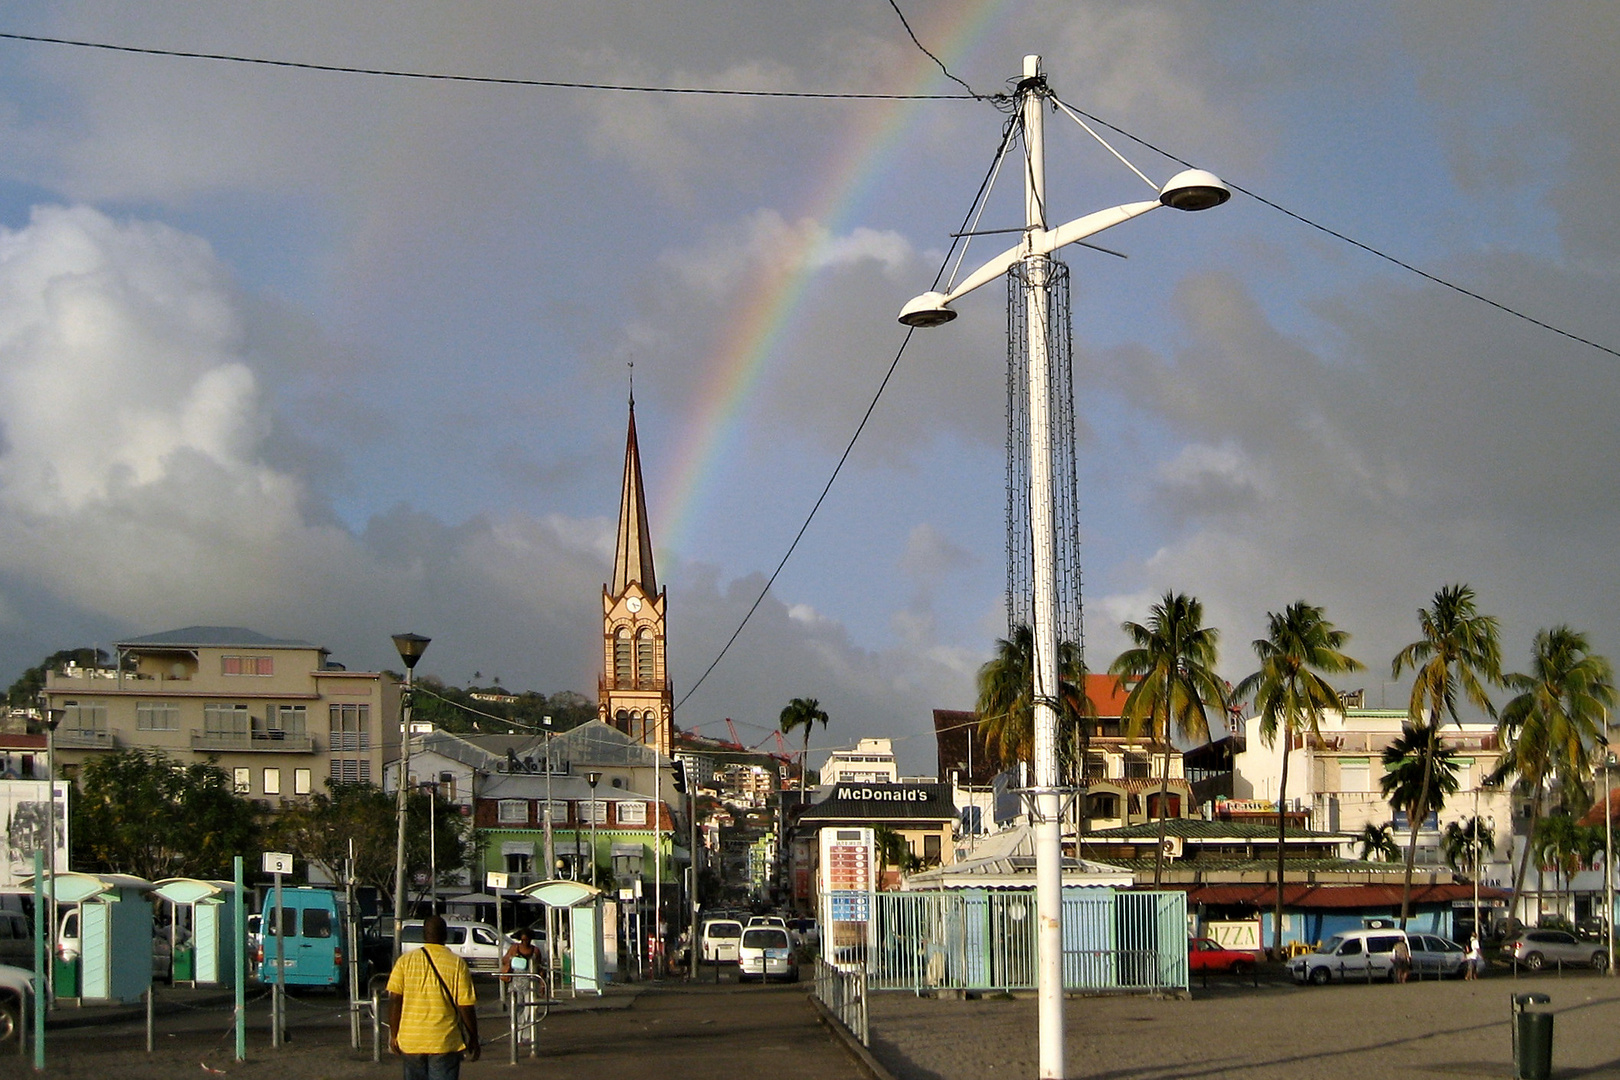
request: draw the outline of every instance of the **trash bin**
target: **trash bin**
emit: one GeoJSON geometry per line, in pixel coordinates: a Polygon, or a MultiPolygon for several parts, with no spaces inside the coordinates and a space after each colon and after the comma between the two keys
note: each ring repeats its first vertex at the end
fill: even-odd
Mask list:
{"type": "Polygon", "coordinates": [[[1512,995],[1514,1067],[1514,1080],[1551,1080],[1554,1016],[1552,1012],[1530,1011],[1529,1004],[1550,1004],[1550,998],[1542,993],[1512,995]]]}

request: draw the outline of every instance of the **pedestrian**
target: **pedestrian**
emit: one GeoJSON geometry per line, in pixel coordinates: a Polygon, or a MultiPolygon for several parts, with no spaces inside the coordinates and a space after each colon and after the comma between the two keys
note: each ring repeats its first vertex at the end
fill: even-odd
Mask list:
{"type": "Polygon", "coordinates": [[[527,927],[516,930],[514,943],[504,955],[500,969],[501,980],[509,984],[508,991],[512,1000],[512,1015],[520,1028],[520,1042],[532,1043],[536,1034],[532,1013],[532,1004],[538,997],[535,976],[541,973],[547,961],[541,950],[533,941],[532,931],[527,927]]]}
{"type": "Polygon", "coordinates": [[[1397,983],[1407,983],[1411,967],[1411,953],[1407,940],[1403,935],[1395,944],[1392,955],[1394,971],[1397,983]]]}
{"type": "Polygon", "coordinates": [[[1467,966],[1466,979],[1473,980],[1478,978],[1484,967],[1484,959],[1481,939],[1476,931],[1471,937],[1470,950],[1467,959],[1467,966]]]}
{"type": "Polygon", "coordinates": [[[444,946],[448,930],[443,918],[435,914],[425,919],[422,927],[423,947],[401,955],[390,974],[387,986],[390,1005],[390,1049],[404,1058],[404,1080],[458,1080],[462,1060],[478,1061],[480,1054],[475,992],[466,963],[444,946]]]}

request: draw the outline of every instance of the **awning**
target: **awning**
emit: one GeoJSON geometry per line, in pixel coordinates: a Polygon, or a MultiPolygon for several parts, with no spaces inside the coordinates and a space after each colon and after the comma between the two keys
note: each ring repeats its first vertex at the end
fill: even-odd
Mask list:
{"type": "Polygon", "coordinates": [[[534,857],[536,845],[533,840],[527,841],[502,841],[501,852],[502,856],[518,855],[534,857]]]}

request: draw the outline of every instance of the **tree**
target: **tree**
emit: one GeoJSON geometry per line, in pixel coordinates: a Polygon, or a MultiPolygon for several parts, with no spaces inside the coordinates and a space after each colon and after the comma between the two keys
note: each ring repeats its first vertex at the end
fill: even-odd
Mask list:
{"type": "Polygon", "coordinates": [[[1226,684],[1212,672],[1218,655],[1219,630],[1203,625],[1203,605],[1195,598],[1167,592],[1162,601],[1151,608],[1147,625],[1126,621],[1122,628],[1135,645],[1118,656],[1109,669],[1123,683],[1134,680],[1121,711],[1129,737],[1137,738],[1146,725],[1152,738],[1162,739],[1163,759],[1158,806],[1159,828],[1154,877],[1155,889],[1162,883],[1166,827],[1172,726],[1188,741],[1203,742],[1209,738],[1207,708],[1212,705],[1223,711],[1227,705],[1226,684]]]}
{"type": "Polygon", "coordinates": [[[1360,859],[1365,860],[1375,860],[1385,862],[1393,862],[1401,857],[1401,849],[1394,837],[1391,827],[1386,824],[1366,823],[1360,837],[1360,859]]]}
{"type": "MultiPolygon", "coordinates": [[[[1003,769],[1032,757],[1034,740],[1033,701],[1034,670],[1032,629],[1026,624],[1019,624],[1008,639],[997,639],[993,658],[980,667],[977,677],[979,730],[986,746],[1003,769]]],[[[1058,720],[1061,752],[1075,767],[1075,776],[1083,778],[1085,755],[1089,747],[1096,710],[1085,690],[1085,669],[1079,644],[1071,641],[1058,642],[1058,720]]],[[[1082,799],[1081,827],[1084,832],[1086,815],[1082,799]]]]}
{"type": "Polygon", "coordinates": [[[824,729],[830,718],[820,706],[817,698],[794,698],[782,711],[778,720],[782,734],[789,734],[798,729],[803,728],[803,749],[801,755],[801,801],[807,789],[808,771],[808,746],[814,725],[819,722],[824,729]]]}
{"type": "Polygon", "coordinates": [[[73,649],[60,650],[52,654],[38,665],[27,669],[12,683],[7,692],[6,703],[11,708],[31,708],[37,706],[45,685],[47,673],[62,670],[70,663],[86,667],[101,667],[111,660],[107,653],[99,648],[82,647],[73,649]]]}
{"type": "Polygon", "coordinates": [[[1494,829],[1489,823],[1475,816],[1459,822],[1455,821],[1448,823],[1442,837],[1442,849],[1447,863],[1455,870],[1466,873],[1471,879],[1477,877],[1476,869],[1495,849],[1494,829]]]}
{"type": "MultiPolygon", "coordinates": [[[[334,879],[342,880],[351,858],[354,883],[376,887],[392,903],[397,833],[397,804],[395,796],[371,784],[333,784],[330,793],[286,800],[266,831],[268,843],[318,867],[334,879]]],[[[471,862],[475,853],[471,824],[449,802],[425,792],[412,792],[407,799],[406,881],[411,882],[431,867],[429,837],[434,837],[441,885],[471,862]],[[434,815],[431,829],[428,814],[434,815]]]]}
{"type": "Polygon", "coordinates": [[[1562,895],[1570,877],[1584,866],[1590,865],[1598,852],[1604,850],[1604,838],[1602,830],[1578,825],[1569,813],[1555,813],[1540,819],[1530,839],[1529,848],[1534,851],[1539,866],[1552,869],[1555,880],[1555,892],[1562,895]]]}
{"type": "MultiPolygon", "coordinates": [[[[1447,716],[1460,726],[1461,720],[1457,712],[1459,693],[1493,718],[1497,715],[1484,686],[1501,682],[1499,631],[1496,619],[1478,613],[1474,591],[1465,584],[1443,586],[1434,596],[1432,607],[1417,612],[1423,637],[1402,649],[1392,661],[1392,677],[1399,678],[1407,667],[1416,672],[1407,710],[1410,723],[1438,731],[1447,716]]],[[[1408,923],[1418,832],[1423,818],[1414,814],[1407,846],[1401,912],[1401,929],[1408,923]]],[[[1425,771],[1415,801],[1428,806],[1428,788],[1434,778],[1425,771]]]]}
{"type": "Polygon", "coordinates": [[[155,881],[166,877],[231,878],[236,854],[256,862],[259,830],[255,806],[235,793],[231,776],[212,762],[184,764],[156,751],[126,750],[91,759],[83,766],[71,810],[75,869],[128,874],[155,881]]]}
{"type": "Polygon", "coordinates": [[[1268,636],[1252,643],[1261,668],[1242,680],[1231,694],[1237,699],[1254,692],[1262,740],[1274,747],[1280,730],[1283,736],[1278,801],[1277,879],[1274,918],[1273,955],[1281,956],[1284,891],[1286,820],[1285,808],[1289,761],[1294,738],[1302,734],[1318,739],[1323,712],[1342,708],[1336,691],[1322,675],[1342,674],[1361,669],[1364,665],[1341,651],[1349,636],[1325,618],[1324,609],[1299,600],[1280,613],[1268,613],[1268,636]]]}
{"type": "MultiPolygon", "coordinates": [[[[1608,659],[1590,653],[1586,635],[1562,624],[1535,634],[1530,672],[1509,674],[1502,680],[1508,688],[1519,692],[1503,708],[1497,729],[1505,751],[1493,780],[1514,776],[1531,797],[1531,834],[1533,838],[1545,810],[1546,787],[1557,780],[1566,802],[1578,791],[1584,796],[1586,779],[1592,770],[1594,750],[1605,737],[1607,713],[1615,704],[1614,672],[1608,659]]],[[[1514,897],[1521,897],[1532,845],[1525,845],[1515,877],[1514,897]]]]}
{"type": "Polygon", "coordinates": [[[920,868],[922,862],[912,851],[905,838],[889,827],[880,825],[874,828],[874,844],[879,860],[879,880],[888,867],[893,866],[900,870],[902,874],[909,874],[920,868]]]}
{"type": "Polygon", "coordinates": [[[1426,725],[1414,725],[1409,721],[1403,724],[1401,735],[1381,752],[1385,772],[1380,782],[1381,790],[1394,810],[1407,813],[1410,822],[1419,824],[1442,809],[1447,798],[1456,793],[1460,785],[1454,751],[1445,746],[1438,730],[1426,725]]]}

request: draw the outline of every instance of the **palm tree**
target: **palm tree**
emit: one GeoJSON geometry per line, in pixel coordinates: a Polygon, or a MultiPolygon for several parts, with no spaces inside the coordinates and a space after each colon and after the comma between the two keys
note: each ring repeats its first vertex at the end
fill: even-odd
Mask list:
{"type": "Polygon", "coordinates": [[[1367,823],[1364,827],[1360,839],[1360,858],[1365,861],[1375,858],[1380,862],[1392,862],[1401,857],[1401,850],[1393,835],[1391,827],[1386,824],[1367,823]]]}
{"type": "Polygon", "coordinates": [[[1165,843],[1172,726],[1190,743],[1209,740],[1207,708],[1227,709],[1226,684],[1212,671],[1218,656],[1219,630],[1203,625],[1203,605],[1195,598],[1167,592],[1162,601],[1151,608],[1147,625],[1126,621],[1121,628],[1135,644],[1117,657],[1109,669],[1124,685],[1133,683],[1121,711],[1129,737],[1136,738],[1147,725],[1151,736],[1162,740],[1164,758],[1158,804],[1159,827],[1154,880],[1155,889],[1161,886],[1165,843]]]}
{"type": "Polygon", "coordinates": [[[1419,727],[1409,721],[1403,724],[1401,735],[1381,752],[1385,772],[1380,782],[1382,792],[1394,810],[1407,812],[1409,821],[1419,823],[1443,809],[1446,799],[1457,792],[1460,786],[1455,751],[1445,746],[1437,729],[1424,725],[1419,727]]]}
{"type": "MultiPolygon", "coordinates": [[[[1026,623],[1016,626],[1008,639],[997,639],[994,656],[979,669],[977,710],[983,743],[1004,768],[1033,756],[1033,632],[1026,623]]],[[[1096,710],[1085,689],[1085,669],[1079,644],[1072,641],[1058,642],[1059,686],[1057,700],[1060,752],[1078,766],[1077,774],[1083,778],[1083,765],[1089,745],[1096,710]]],[[[1087,831],[1087,810],[1083,798],[1080,802],[1080,831],[1087,831]]]]}
{"type": "Polygon", "coordinates": [[[1442,837],[1442,849],[1447,863],[1455,870],[1466,873],[1471,879],[1477,877],[1477,868],[1495,849],[1494,827],[1476,815],[1468,819],[1448,823],[1442,837]]]}
{"type": "Polygon", "coordinates": [[[1275,745],[1280,729],[1283,735],[1278,801],[1277,883],[1274,916],[1273,955],[1281,956],[1282,916],[1284,893],[1286,818],[1285,807],[1289,760],[1294,738],[1303,733],[1317,739],[1323,712],[1342,708],[1336,690],[1323,678],[1323,674],[1342,674],[1361,669],[1364,665],[1340,651],[1350,636],[1325,618],[1324,609],[1299,600],[1280,613],[1268,613],[1268,637],[1252,642],[1261,669],[1243,679],[1231,693],[1239,700],[1253,691],[1260,720],[1260,735],[1268,746],[1275,745]]]}
{"type": "MultiPolygon", "coordinates": [[[[1614,671],[1606,658],[1590,653],[1586,635],[1562,625],[1538,631],[1533,642],[1531,672],[1508,674],[1502,682],[1517,693],[1502,710],[1498,730],[1506,752],[1493,780],[1515,775],[1531,795],[1531,834],[1533,838],[1544,811],[1546,788],[1550,781],[1558,781],[1566,800],[1583,790],[1593,765],[1593,751],[1606,737],[1607,712],[1615,705],[1614,671]]],[[[1522,893],[1531,847],[1528,843],[1522,852],[1514,886],[1515,903],[1522,893]]]]}
{"type": "MultiPolygon", "coordinates": [[[[1461,720],[1457,712],[1459,692],[1494,719],[1497,714],[1485,691],[1485,683],[1501,683],[1499,632],[1496,618],[1479,614],[1473,590],[1465,584],[1443,586],[1434,596],[1433,607],[1417,612],[1423,637],[1403,649],[1392,661],[1392,677],[1398,678],[1408,666],[1416,675],[1409,700],[1408,715],[1411,724],[1425,726],[1437,733],[1447,716],[1460,726],[1461,720]]],[[[1413,814],[1406,855],[1401,912],[1401,929],[1407,925],[1418,833],[1423,817],[1413,814]]],[[[1427,807],[1433,775],[1425,769],[1414,804],[1427,807]]]]}
{"type": "MultiPolygon", "coordinates": [[[[1586,865],[1590,865],[1597,853],[1604,849],[1604,839],[1600,830],[1578,825],[1570,813],[1555,813],[1540,819],[1531,837],[1529,847],[1533,849],[1539,866],[1553,869],[1555,880],[1555,893],[1562,897],[1572,875],[1586,865]]],[[[1558,910],[1564,911],[1561,902],[1558,910]]]]}
{"type": "Polygon", "coordinates": [[[808,745],[814,725],[818,722],[825,728],[830,718],[820,706],[817,698],[795,698],[780,712],[779,729],[784,734],[791,734],[795,729],[803,728],[803,749],[801,755],[801,803],[807,790],[808,764],[808,745]]]}

